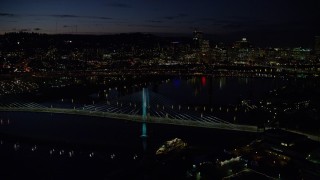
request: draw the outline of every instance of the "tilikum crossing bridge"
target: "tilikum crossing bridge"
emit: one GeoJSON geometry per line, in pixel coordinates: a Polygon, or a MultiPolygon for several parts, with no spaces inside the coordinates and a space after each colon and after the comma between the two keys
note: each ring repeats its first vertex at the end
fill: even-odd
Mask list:
{"type": "MultiPolygon", "coordinates": [[[[0,97],[0,112],[21,112],[44,113],[51,113],[62,114],[79,115],[123,120],[139,122],[142,123],[142,130],[141,138],[146,139],[147,137],[147,129],[146,124],[149,123],[170,124],[174,125],[198,127],[237,131],[250,132],[256,133],[262,131],[256,127],[258,126],[237,124],[226,121],[214,116],[214,111],[207,109],[197,110],[197,107],[192,108],[188,106],[187,107],[176,104],[175,102],[161,95],[148,90],[147,88],[143,88],[141,91],[108,101],[104,101],[96,103],[94,101],[87,105],[76,103],[72,100],[68,102],[62,99],[59,103],[55,102],[38,103],[27,100],[23,100],[10,97],[0,97]]],[[[295,130],[283,129],[284,130],[304,135],[313,140],[320,142],[319,136],[298,131],[295,130]]]]}
{"type": "Polygon", "coordinates": [[[110,118],[115,119],[119,119],[139,122],[143,123],[142,132],[142,137],[146,135],[146,123],[150,123],[171,124],[175,125],[199,127],[212,128],[227,130],[257,132],[257,126],[234,124],[223,120],[214,116],[211,110],[203,111],[199,111],[193,110],[189,107],[184,107],[180,105],[176,105],[173,101],[161,95],[148,90],[146,87],[142,91],[121,97],[111,101],[106,101],[97,103],[93,102],[89,105],[77,104],[72,102],[66,103],[37,103],[28,101],[24,101],[11,98],[3,98],[0,102],[0,111],[17,112],[49,113],[54,113],[89,116],[110,118]]]}

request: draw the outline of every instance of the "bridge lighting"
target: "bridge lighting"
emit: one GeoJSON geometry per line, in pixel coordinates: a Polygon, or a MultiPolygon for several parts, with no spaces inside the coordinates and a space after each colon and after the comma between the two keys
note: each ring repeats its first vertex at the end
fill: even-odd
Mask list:
{"type": "Polygon", "coordinates": [[[139,157],[135,154],[134,156],[133,156],[134,161],[135,160],[139,157]]]}
{"type": "Polygon", "coordinates": [[[14,144],[14,150],[17,151],[20,147],[20,145],[18,144],[14,144]]]}
{"type": "Polygon", "coordinates": [[[35,145],[30,149],[33,151],[35,151],[37,148],[37,146],[35,145]]]}
{"type": "Polygon", "coordinates": [[[72,157],[74,153],[72,152],[74,151],[70,151],[69,153],[69,157],[72,157]]]}
{"type": "Polygon", "coordinates": [[[110,157],[112,159],[116,158],[115,157],[115,154],[111,154],[110,157]]]}

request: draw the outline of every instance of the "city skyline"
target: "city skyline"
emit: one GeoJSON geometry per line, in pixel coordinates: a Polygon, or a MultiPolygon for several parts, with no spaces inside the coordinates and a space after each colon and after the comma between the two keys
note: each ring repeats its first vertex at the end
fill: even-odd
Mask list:
{"type": "Polygon", "coordinates": [[[102,1],[96,0],[88,1],[84,0],[80,1],[55,1],[47,0],[41,1],[33,0],[23,1],[17,0],[11,1],[5,0],[0,3],[0,19],[2,22],[0,26],[0,35],[9,32],[34,32],[52,34],[106,34],[140,32],[185,35],[191,35],[192,30],[196,28],[200,29],[208,35],[214,36],[218,39],[235,39],[241,37],[247,37],[259,43],[268,44],[274,43],[295,44],[310,45],[313,41],[314,36],[319,35],[320,29],[319,19],[320,15],[317,11],[319,7],[319,2],[313,0],[303,1],[262,1],[256,2],[227,0],[229,1],[209,1],[205,0],[200,2],[190,0],[186,1],[127,1],[123,0],[117,1],[102,1]]]}
{"type": "Polygon", "coordinates": [[[320,179],[320,23],[320,0],[259,0],[81,0],[0,0],[0,162],[0,179],[148,179],[153,180],[174,179],[320,179]]]}

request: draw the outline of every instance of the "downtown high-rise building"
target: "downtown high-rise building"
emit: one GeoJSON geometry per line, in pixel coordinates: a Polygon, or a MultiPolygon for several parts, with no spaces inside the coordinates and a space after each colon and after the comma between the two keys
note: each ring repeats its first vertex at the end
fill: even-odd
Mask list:
{"type": "Polygon", "coordinates": [[[198,30],[194,30],[193,35],[193,45],[194,49],[200,49],[201,47],[201,46],[203,39],[203,34],[202,32],[198,30]]]}

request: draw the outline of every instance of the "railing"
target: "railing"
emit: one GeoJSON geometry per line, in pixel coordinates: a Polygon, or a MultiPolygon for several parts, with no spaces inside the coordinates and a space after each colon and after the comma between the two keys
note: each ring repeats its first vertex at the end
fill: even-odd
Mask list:
{"type": "MultiPolygon", "coordinates": [[[[66,114],[77,115],[82,115],[87,116],[102,117],[132,121],[139,122],[143,122],[142,117],[138,115],[133,115],[118,113],[114,113],[99,111],[91,111],[75,109],[52,108],[14,108],[0,107],[0,111],[21,112],[26,112],[49,113],[66,114]]],[[[257,127],[255,126],[245,125],[218,123],[213,122],[197,121],[178,119],[163,117],[148,116],[146,122],[149,123],[170,124],[174,125],[187,126],[199,127],[210,128],[239,131],[253,132],[257,132],[257,127]]]]}

